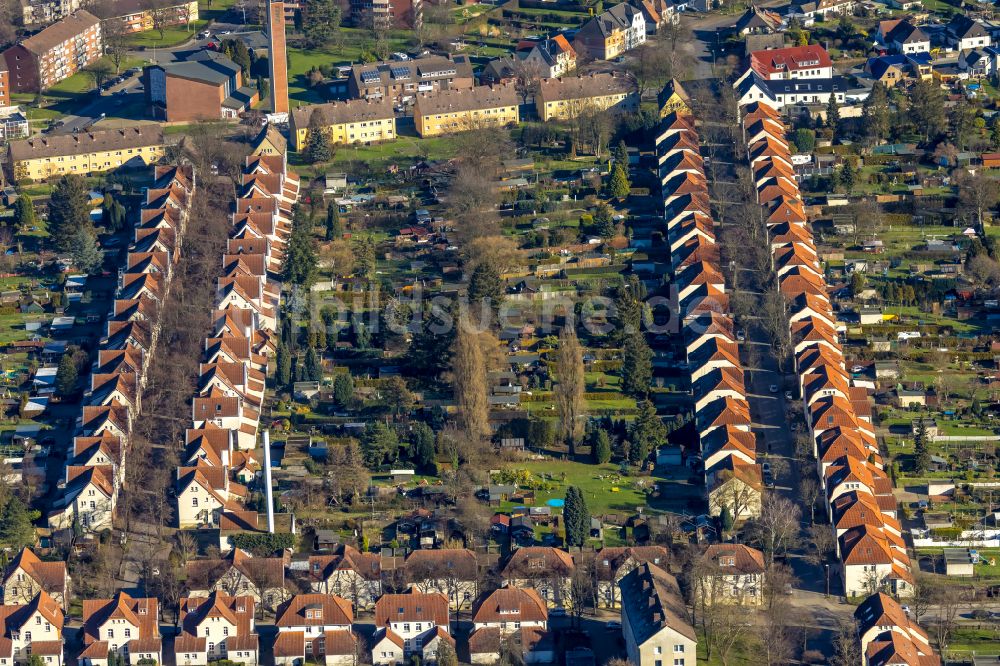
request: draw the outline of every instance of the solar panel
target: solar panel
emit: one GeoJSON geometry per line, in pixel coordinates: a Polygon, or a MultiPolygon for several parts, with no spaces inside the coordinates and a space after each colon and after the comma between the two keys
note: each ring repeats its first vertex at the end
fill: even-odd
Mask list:
{"type": "Polygon", "coordinates": [[[408,78],[411,76],[411,71],[409,67],[403,66],[398,66],[394,67],[390,67],[390,71],[393,77],[397,79],[408,78]]]}
{"type": "Polygon", "coordinates": [[[363,83],[371,83],[376,82],[380,80],[380,76],[378,71],[370,70],[361,73],[361,79],[363,83]]]}

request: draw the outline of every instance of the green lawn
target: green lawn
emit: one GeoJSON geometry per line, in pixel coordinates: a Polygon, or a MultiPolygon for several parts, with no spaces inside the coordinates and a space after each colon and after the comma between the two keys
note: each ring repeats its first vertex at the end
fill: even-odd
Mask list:
{"type": "Polygon", "coordinates": [[[179,26],[165,29],[162,36],[158,30],[151,30],[131,35],[128,41],[132,46],[146,48],[162,48],[176,46],[186,42],[207,26],[210,22],[218,19],[235,4],[235,0],[199,0],[199,20],[191,22],[188,26],[179,26]]]}
{"type": "Polygon", "coordinates": [[[130,45],[137,48],[168,48],[183,44],[191,39],[208,24],[207,20],[200,20],[192,22],[188,27],[181,26],[165,29],[161,38],[159,30],[151,30],[132,34],[128,40],[130,45]]]}
{"type": "MultiPolygon", "coordinates": [[[[339,47],[307,50],[294,47],[288,49],[289,66],[288,70],[290,102],[292,106],[327,101],[321,85],[319,89],[310,87],[306,74],[314,68],[353,64],[374,58],[371,52],[373,42],[369,31],[341,27],[341,43],[339,47]]],[[[410,48],[411,36],[407,31],[396,30],[389,33],[389,51],[405,51],[410,48]]]]}
{"type": "Polygon", "coordinates": [[[986,654],[995,654],[998,650],[998,641],[1000,641],[1000,624],[993,629],[978,629],[962,627],[957,628],[953,633],[944,654],[957,656],[961,654],[968,656],[969,653],[986,654]]]}
{"type": "MultiPolygon", "coordinates": [[[[87,71],[79,71],[45,91],[44,95],[49,101],[66,102],[75,102],[79,96],[94,89],[94,79],[87,71]]],[[[125,58],[121,64],[120,70],[122,71],[145,64],[145,60],[137,58],[125,58]]],[[[113,69],[113,63],[104,55],[104,61],[113,69]]]]}
{"type": "Polygon", "coordinates": [[[299,153],[290,153],[289,158],[290,165],[303,176],[314,176],[336,167],[350,172],[360,169],[369,170],[374,173],[384,173],[389,166],[395,164],[402,170],[412,164],[424,159],[449,159],[457,153],[457,140],[451,136],[434,137],[423,139],[416,137],[400,136],[394,141],[366,146],[362,145],[338,146],[333,160],[329,163],[318,165],[306,164],[299,153]]]}
{"type": "MultiPolygon", "coordinates": [[[[568,486],[575,486],[581,489],[592,516],[613,513],[633,512],[637,507],[646,505],[645,493],[634,487],[634,481],[641,480],[652,483],[650,477],[622,477],[616,484],[608,479],[599,479],[598,475],[613,475],[618,473],[618,467],[612,464],[598,465],[548,459],[543,461],[532,461],[515,465],[519,469],[524,469],[539,477],[546,474],[551,476],[550,483],[554,484],[553,490],[536,490],[535,506],[543,506],[550,498],[564,499],[568,486]],[[565,473],[565,482],[561,479],[565,473]]],[[[515,504],[506,502],[500,510],[508,510],[515,504]]]]}

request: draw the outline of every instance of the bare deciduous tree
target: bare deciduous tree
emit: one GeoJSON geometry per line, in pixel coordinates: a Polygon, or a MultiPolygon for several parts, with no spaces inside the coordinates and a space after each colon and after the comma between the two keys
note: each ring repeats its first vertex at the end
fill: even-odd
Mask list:
{"type": "Polygon", "coordinates": [[[833,641],[833,654],[830,661],[831,666],[855,666],[862,662],[861,645],[858,636],[858,625],[853,619],[841,622],[833,641]]]}
{"type": "Polygon", "coordinates": [[[120,74],[122,64],[127,56],[130,46],[128,38],[129,33],[128,25],[123,18],[112,18],[101,23],[101,35],[105,51],[114,67],[116,75],[120,74]]]}
{"type": "Polygon", "coordinates": [[[774,562],[775,557],[786,552],[796,544],[799,539],[801,515],[801,509],[789,500],[773,492],[765,493],[762,501],[760,517],[754,520],[750,528],[752,537],[755,543],[759,544],[770,562],[774,562]]]}

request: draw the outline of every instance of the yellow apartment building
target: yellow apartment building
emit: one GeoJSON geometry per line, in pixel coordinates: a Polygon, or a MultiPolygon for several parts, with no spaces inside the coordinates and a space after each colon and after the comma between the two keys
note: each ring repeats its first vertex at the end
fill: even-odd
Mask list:
{"type": "Polygon", "coordinates": [[[520,97],[512,84],[492,86],[476,86],[470,89],[442,91],[418,96],[414,108],[414,120],[417,133],[423,138],[471,130],[488,126],[502,126],[518,124],[520,97]]]}
{"type": "Polygon", "coordinates": [[[128,128],[84,131],[76,134],[37,137],[9,142],[8,148],[8,163],[13,180],[22,182],[28,179],[39,181],[66,174],[86,175],[114,170],[120,167],[147,166],[163,159],[165,146],[162,128],[157,125],[143,125],[128,128]]]}
{"type": "Polygon", "coordinates": [[[539,91],[535,98],[538,115],[544,121],[569,119],[589,110],[631,112],[637,111],[639,107],[639,99],[638,88],[635,81],[631,76],[620,73],[598,73],[579,77],[544,79],[539,83],[539,91]]]}
{"type": "Polygon", "coordinates": [[[290,130],[294,150],[301,151],[307,146],[309,122],[314,112],[319,113],[320,123],[330,134],[331,142],[335,144],[349,144],[377,142],[394,140],[397,136],[394,112],[391,100],[387,99],[368,101],[363,99],[314,105],[299,106],[291,111],[290,130]]]}

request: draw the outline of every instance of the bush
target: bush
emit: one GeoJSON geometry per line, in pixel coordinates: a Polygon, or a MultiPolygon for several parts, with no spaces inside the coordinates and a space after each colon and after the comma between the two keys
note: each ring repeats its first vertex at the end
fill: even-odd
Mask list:
{"type": "Polygon", "coordinates": [[[277,551],[293,547],[295,543],[294,535],[290,533],[240,533],[230,537],[234,547],[254,553],[264,555],[273,553],[277,551]]]}

